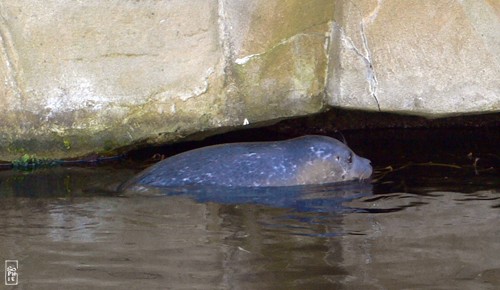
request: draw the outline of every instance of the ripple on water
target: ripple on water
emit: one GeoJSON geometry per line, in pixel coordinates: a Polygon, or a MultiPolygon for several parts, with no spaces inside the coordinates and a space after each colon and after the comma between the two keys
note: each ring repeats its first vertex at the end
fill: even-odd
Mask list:
{"type": "MultiPolygon", "coordinates": [[[[12,171],[0,172],[0,254],[5,259],[18,259],[20,264],[20,282],[23,288],[42,289],[64,288],[169,289],[374,289],[497,289],[499,284],[500,262],[500,184],[494,162],[484,163],[486,158],[482,156],[476,169],[469,164],[454,166],[440,166],[425,164],[406,166],[393,166],[392,170],[377,168],[377,180],[372,184],[343,184],[292,188],[223,190],[187,188],[145,196],[118,197],[106,190],[109,184],[118,184],[133,175],[130,170],[74,169],[64,168],[45,170],[31,175],[12,171]]],[[[421,145],[412,152],[398,143],[398,151],[421,153],[421,145]]],[[[391,152],[384,142],[383,152],[391,152]]],[[[455,147],[448,146],[446,153],[455,147]]]]}

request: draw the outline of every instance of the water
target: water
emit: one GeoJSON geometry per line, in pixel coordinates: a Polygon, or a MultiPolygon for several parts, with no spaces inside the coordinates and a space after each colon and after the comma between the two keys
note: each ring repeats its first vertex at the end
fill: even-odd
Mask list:
{"type": "Polygon", "coordinates": [[[383,135],[372,134],[369,141],[356,135],[347,136],[351,147],[374,162],[376,173],[374,183],[362,183],[270,189],[227,190],[218,188],[165,191],[124,197],[113,192],[117,185],[131,177],[137,169],[126,162],[102,167],[63,167],[39,170],[34,172],[0,171],[0,258],[19,260],[19,289],[318,289],[498,289],[500,285],[500,194],[498,134],[488,139],[471,133],[468,138],[437,134],[433,138],[441,147],[422,148],[422,144],[412,141],[402,142],[409,137],[399,133],[392,135],[401,137],[376,148],[371,144],[383,141],[383,135]]]}

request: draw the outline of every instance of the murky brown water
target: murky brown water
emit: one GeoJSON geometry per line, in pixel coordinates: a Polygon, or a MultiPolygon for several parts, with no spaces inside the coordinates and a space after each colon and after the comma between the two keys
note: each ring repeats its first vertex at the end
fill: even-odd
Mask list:
{"type": "Polygon", "coordinates": [[[378,179],[372,184],[345,185],[228,191],[219,189],[166,192],[160,197],[137,196],[121,197],[111,192],[116,185],[132,176],[134,171],[125,166],[86,168],[51,168],[30,173],[0,170],[0,260],[18,259],[19,286],[4,286],[8,289],[141,289],[498,289],[500,285],[500,182],[498,171],[498,152],[493,145],[473,154],[482,158],[475,167],[461,151],[450,155],[463,163],[449,164],[438,158],[428,159],[434,164],[423,163],[420,156],[414,160],[418,165],[409,165],[405,159],[398,165],[392,161],[377,160],[378,179]]]}

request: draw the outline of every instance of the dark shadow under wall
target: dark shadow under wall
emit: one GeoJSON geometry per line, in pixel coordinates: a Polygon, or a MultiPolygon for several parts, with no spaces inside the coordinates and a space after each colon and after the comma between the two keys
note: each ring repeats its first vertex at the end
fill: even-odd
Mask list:
{"type": "MultiPolygon", "coordinates": [[[[471,192],[480,189],[499,188],[500,148],[500,115],[475,116],[435,120],[429,120],[413,117],[357,112],[331,112],[312,116],[283,121],[271,126],[241,130],[212,136],[201,141],[192,141],[158,147],[149,147],[128,152],[127,157],[101,161],[95,158],[79,161],[64,162],[60,166],[45,168],[35,168],[28,170],[0,170],[0,191],[3,197],[40,197],[55,196],[66,197],[108,195],[115,195],[118,186],[131,178],[140,170],[162,159],[187,150],[220,143],[281,140],[308,134],[318,134],[331,136],[341,140],[344,137],[350,148],[359,155],[370,159],[375,169],[374,180],[374,193],[401,192],[409,192],[410,188],[452,188],[450,184],[465,187],[469,186],[471,192]]],[[[467,192],[463,187],[456,192],[467,192]]]]}
{"type": "Polygon", "coordinates": [[[500,114],[461,116],[438,119],[427,119],[422,117],[382,113],[339,110],[332,110],[320,114],[281,121],[274,125],[256,128],[250,128],[212,136],[199,141],[190,141],[158,147],[146,148],[129,152],[129,157],[132,162],[142,163],[141,168],[162,159],[192,149],[217,144],[239,142],[270,141],[282,140],[309,134],[327,135],[342,140],[344,137],[348,144],[357,154],[369,158],[377,167],[415,162],[471,163],[479,152],[486,156],[481,156],[481,162],[494,163],[499,163],[500,153],[500,114]]]}

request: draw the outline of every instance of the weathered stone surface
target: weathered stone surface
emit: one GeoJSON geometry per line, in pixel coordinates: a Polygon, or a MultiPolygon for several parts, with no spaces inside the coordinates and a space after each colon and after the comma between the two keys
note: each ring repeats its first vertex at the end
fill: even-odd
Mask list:
{"type": "Polygon", "coordinates": [[[328,90],[328,103],[336,106],[417,114],[431,117],[464,113],[483,112],[494,112],[500,110],[500,29],[500,1],[475,1],[471,0],[447,2],[425,1],[365,0],[363,1],[335,1],[335,21],[332,32],[332,47],[330,51],[330,64],[328,90]]]}
{"type": "Polygon", "coordinates": [[[213,126],[217,118],[205,117],[218,114],[217,94],[208,94],[210,90],[220,91],[222,81],[217,81],[222,75],[222,52],[218,41],[217,6],[216,1],[197,1],[196,5],[183,1],[83,1],[17,1],[3,1],[0,5],[1,17],[0,28],[2,45],[1,50],[2,64],[0,73],[5,80],[0,98],[2,104],[0,129],[1,139],[0,159],[11,159],[25,152],[51,157],[68,157],[81,155],[91,152],[111,149],[164,132],[174,134],[179,130],[189,131],[189,123],[201,118],[204,123],[194,124],[197,130],[213,126]]]}
{"type": "Polygon", "coordinates": [[[0,160],[12,160],[25,153],[50,158],[67,158],[115,149],[133,144],[171,142],[193,134],[209,134],[249,124],[318,112],[330,106],[401,112],[431,116],[462,113],[499,111],[500,3],[491,0],[438,3],[434,1],[346,1],[328,0],[306,1],[183,0],[160,1],[153,0],[135,1],[5,0],[0,3],[0,94],[0,160]]]}
{"type": "Polygon", "coordinates": [[[327,64],[327,54],[325,46],[330,27],[329,23],[333,16],[333,2],[329,0],[307,1],[267,1],[263,0],[251,1],[241,1],[225,0],[222,5],[224,26],[226,33],[226,55],[230,56],[231,64],[229,74],[238,90],[238,94],[235,98],[240,100],[244,115],[251,123],[269,119],[315,113],[323,108],[323,95],[327,64]]]}
{"type": "Polygon", "coordinates": [[[10,160],[26,153],[52,158],[67,158],[129,145],[135,142],[156,143],[175,140],[197,132],[316,112],[322,109],[327,57],[324,45],[333,11],[327,0],[304,3],[300,1],[199,1],[89,1],[79,2],[60,0],[38,1],[17,0],[0,2],[0,75],[5,81],[0,84],[0,142],[0,160],[10,160]]]}

